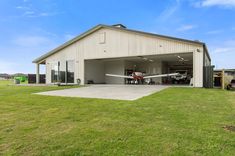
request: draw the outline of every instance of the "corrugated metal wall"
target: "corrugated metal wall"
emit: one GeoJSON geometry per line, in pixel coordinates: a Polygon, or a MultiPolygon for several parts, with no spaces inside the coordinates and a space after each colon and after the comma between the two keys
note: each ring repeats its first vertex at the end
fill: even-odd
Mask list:
{"type": "Polygon", "coordinates": [[[213,72],[214,66],[204,66],[203,69],[203,87],[208,88],[213,88],[213,76],[214,70],[213,72]]]}
{"type": "Polygon", "coordinates": [[[83,46],[83,50],[78,52],[84,53],[84,59],[110,58],[121,57],[136,56],[143,55],[141,56],[148,55],[164,54],[179,53],[183,53],[192,52],[196,50],[195,49],[203,47],[201,45],[190,43],[169,39],[151,36],[129,32],[130,33],[118,30],[114,30],[103,28],[94,33],[79,41],[78,46],[83,46]],[[103,35],[105,32],[105,43],[100,43],[100,35],[103,35]]]}
{"type": "Polygon", "coordinates": [[[85,70],[85,60],[97,59],[102,58],[110,58],[125,57],[138,56],[153,55],[166,54],[189,53],[194,53],[194,83],[196,87],[202,87],[203,81],[203,56],[200,52],[196,52],[197,49],[200,49],[200,51],[204,51],[202,45],[175,40],[134,33],[130,33],[119,30],[114,30],[103,28],[67,47],[61,50],[57,53],[51,56],[46,59],[46,75],[47,83],[50,83],[50,74],[51,66],[50,64],[56,61],[73,60],[75,61],[75,79],[81,79],[81,84],[84,84],[85,70]]]}

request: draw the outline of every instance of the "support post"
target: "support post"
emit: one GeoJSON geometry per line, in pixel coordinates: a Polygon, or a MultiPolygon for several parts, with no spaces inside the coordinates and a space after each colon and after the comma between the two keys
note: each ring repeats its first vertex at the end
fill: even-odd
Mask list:
{"type": "Polygon", "coordinates": [[[36,66],[36,84],[39,84],[40,82],[40,73],[39,75],[40,71],[40,64],[37,63],[36,66]]]}
{"type": "Polygon", "coordinates": [[[222,88],[224,91],[225,87],[225,72],[223,68],[222,73],[222,88]]]}
{"type": "Polygon", "coordinates": [[[82,58],[79,62],[79,69],[80,73],[79,71],[79,77],[81,81],[81,83],[79,84],[84,85],[85,84],[84,80],[85,76],[84,69],[85,71],[85,60],[83,59],[82,58]]]}
{"type": "Polygon", "coordinates": [[[193,53],[193,87],[203,87],[203,49],[201,48],[196,49],[193,53]]]}

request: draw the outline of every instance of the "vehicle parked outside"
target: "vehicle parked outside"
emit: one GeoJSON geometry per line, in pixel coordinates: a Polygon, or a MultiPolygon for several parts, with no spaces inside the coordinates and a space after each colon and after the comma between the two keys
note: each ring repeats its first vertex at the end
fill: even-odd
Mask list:
{"type": "Polygon", "coordinates": [[[235,89],[235,79],[234,79],[232,80],[231,80],[230,84],[227,85],[227,90],[235,89]]]}

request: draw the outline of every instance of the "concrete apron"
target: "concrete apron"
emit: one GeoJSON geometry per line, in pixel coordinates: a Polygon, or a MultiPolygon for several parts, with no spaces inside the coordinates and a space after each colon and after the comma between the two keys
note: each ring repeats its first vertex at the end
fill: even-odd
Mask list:
{"type": "Polygon", "coordinates": [[[51,91],[37,93],[35,94],[42,95],[53,96],[72,97],[92,98],[106,99],[125,100],[136,100],[145,96],[147,96],[164,89],[169,87],[170,86],[156,85],[91,85],[79,88],[74,88],[61,90],[51,91]]]}

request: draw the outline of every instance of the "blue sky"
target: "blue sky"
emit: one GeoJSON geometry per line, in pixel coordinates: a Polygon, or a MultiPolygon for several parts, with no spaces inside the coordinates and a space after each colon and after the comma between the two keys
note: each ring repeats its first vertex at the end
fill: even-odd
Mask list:
{"type": "Polygon", "coordinates": [[[207,44],[213,63],[218,68],[235,68],[235,0],[143,0],[59,0],[0,0],[0,73],[17,73],[15,72],[31,73],[35,73],[35,67],[32,60],[54,48],[75,36],[98,24],[106,24],[110,25],[118,23],[121,23],[132,29],[167,35],[194,40],[199,40],[207,44]]]}

